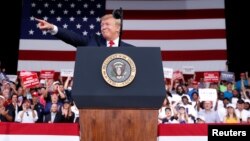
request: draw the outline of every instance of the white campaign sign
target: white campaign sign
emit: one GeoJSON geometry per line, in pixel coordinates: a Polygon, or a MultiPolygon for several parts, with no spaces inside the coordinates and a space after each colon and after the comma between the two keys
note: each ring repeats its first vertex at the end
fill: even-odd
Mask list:
{"type": "Polygon", "coordinates": [[[61,69],[61,74],[59,74],[63,77],[73,77],[74,73],[74,70],[72,69],[61,69]]]}
{"type": "Polygon", "coordinates": [[[212,101],[213,102],[213,106],[214,108],[217,100],[217,93],[216,89],[211,89],[207,88],[205,89],[200,89],[198,90],[200,99],[200,102],[205,101],[212,101]]]}
{"type": "Polygon", "coordinates": [[[164,67],[163,69],[164,73],[164,78],[167,78],[172,79],[173,75],[173,69],[172,68],[168,68],[164,67]]]}
{"type": "Polygon", "coordinates": [[[183,66],[182,68],[183,74],[194,74],[195,72],[194,67],[192,66],[183,66]]]}

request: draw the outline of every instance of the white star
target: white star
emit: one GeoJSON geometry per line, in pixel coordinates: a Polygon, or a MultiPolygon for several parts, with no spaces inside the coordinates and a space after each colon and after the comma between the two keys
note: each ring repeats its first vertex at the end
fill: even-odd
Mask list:
{"type": "Polygon", "coordinates": [[[42,31],[43,35],[46,35],[47,33],[47,31],[42,31]]]}
{"type": "Polygon", "coordinates": [[[78,16],[79,15],[81,14],[81,10],[77,10],[76,12],[78,16]]]}
{"type": "Polygon", "coordinates": [[[75,4],[73,3],[69,6],[72,8],[76,7],[75,6],[75,4]]]}
{"type": "Polygon", "coordinates": [[[83,21],[87,22],[88,18],[85,16],[84,18],[83,16],[83,21]]]}
{"type": "Polygon", "coordinates": [[[74,17],[70,17],[70,21],[74,21],[75,18],[74,17]]]}
{"type": "Polygon", "coordinates": [[[84,5],[84,8],[88,8],[88,4],[86,2],[84,5]]]}
{"type": "Polygon", "coordinates": [[[99,31],[95,33],[98,35],[99,37],[101,34],[99,31]]]}
{"type": "Polygon", "coordinates": [[[101,4],[99,3],[95,6],[97,6],[97,8],[101,8],[101,4]]]}
{"type": "Polygon", "coordinates": [[[85,30],[86,31],[82,32],[84,36],[85,36],[89,33],[85,30]]]}
{"type": "Polygon", "coordinates": [[[100,17],[97,17],[96,20],[98,22],[102,21],[101,20],[100,17]]]}
{"type": "Polygon", "coordinates": [[[60,4],[59,2],[57,6],[59,7],[57,8],[59,8],[63,7],[62,6],[61,2],[60,4]]]}
{"type": "Polygon", "coordinates": [[[64,0],[67,1],[69,0],[64,0]]]}
{"type": "Polygon", "coordinates": [[[81,24],[78,23],[76,26],[77,29],[80,29],[81,28],[81,24]]]}
{"type": "Polygon", "coordinates": [[[81,0],[77,0],[80,1],[81,3],[81,0]]]}
{"type": "Polygon", "coordinates": [[[35,7],[36,5],[37,4],[33,3],[32,2],[31,7],[35,7]]]}
{"type": "Polygon", "coordinates": [[[42,12],[42,10],[38,9],[37,12],[39,14],[43,13],[42,12]]]}
{"type": "Polygon", "coordinates": [[[94,2],[96,0],[91,0],[91,2],[94,2]]]}
{"type": "Polygon", "coordinates": [[[64,14],[68,14],[68,11],[66,10],[63,11],[64,14]]]}
{"type": "Polygon", "coordinates": [[[33,16],[31,16],[30,19],[32,21],[34,21],[35,17],[33,16]]]}
{"type": "Polygon", "coordinates": [[[57,17],[57,19],[56,17],[57,21],[61,21],[61,17],[57,17]]]}
{"type": "Polygon", "coordinates": [[[90,29],[94,29],[94,25],[92,24],[88,27],[90,27],[90,29]]]}
{"type": "Polygon", "coordinates": [[[46,21],[48,20],[48,17],[47,18],[46,16],[42,18],[46,21]]]}
{"type": "Polygon", "coordinates": [[[65,24],[64,23],[63,28],[67,28],[68,26],[69,25],[65,24]]]}
{"type": "Polygon", "coordinates": [[[56,13],[55,12],[53,9],[49,12],[52,14],[56,13]]]}
{"type": "Polygon", "coordinates": [[[46,8],[50,5],[47,3],[45,3],[44,6],[46,8]]]}
{"type": "Polygon", "coordinates": [[[30,35],[33,35],[34,33],[35,32],[31,29],[29,32],[30,35]]]}
{"type": "Polygon", "coordinates": [[[90,13],[90,15],[94,15],[95,11],[93,10],[91,10],[90,13]]]}

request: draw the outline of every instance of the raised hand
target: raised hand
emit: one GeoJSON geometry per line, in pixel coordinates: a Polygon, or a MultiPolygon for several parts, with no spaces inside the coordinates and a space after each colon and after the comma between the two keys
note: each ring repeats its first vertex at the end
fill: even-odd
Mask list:
{"type": "Polygon", "coordinates": [[[38,28],[41,30],[53,30],[54,26],[54,25],[46,21],[41,19],[35,18],[35,19],[38,23],[38,28]]]}

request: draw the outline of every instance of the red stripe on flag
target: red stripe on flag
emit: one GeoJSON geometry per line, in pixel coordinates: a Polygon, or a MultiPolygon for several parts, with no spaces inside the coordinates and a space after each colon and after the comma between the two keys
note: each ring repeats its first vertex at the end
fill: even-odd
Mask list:
{"type": "Polygon", "coordinates": [[[158,126],[158,136],[207,136],[208,134],[208,125],[206,124],[161,124],[159,125],[158,126]]]}
{"type": "MultiPolygon", "coordinates": [[[[165,61],[190,61],[209,60],[226,60],[227,56],[227,54],[226,50],[195,50],[191,51],[162,51],[162,60],[165,61]]],[[[19,60],[36,60],[47,61],[45,60],[52,61],[75,61],[75,57],[76,53],[75,51],[36,51],[20,50],[19,53],[19,60]]]]}
{"type": "Polygon", "coordinates": [[[226,50],[195,50],[191,51],[162,51],[162,60],[181,61],[192,61],[197,60],[195,61],[204,60],[226,60],[227,56],[227,54],[226,50]]]}
{"type": "Polygon", "coordinates": [[[37,123],[33,124],[27,123],[28,124],[20,123],[0,123],[1,128],[0,129],[0,134],[17,134],[21,135],[25,134],[30,135],[64,135],[79,136],[79,125],[77,124],[69,123],[71,124],[63,123],[55,123],[51,124],[43,123],[37,123]]]}
{"type": "MultiPolygon", "coordinates": [[[[150,19],[154,20],[158,20],[177,19],[212,19],[225,18],[225,14],[224,9],[201,9],[197,10],[125,10],[124,13],[124,19],[129,20],[134,20],[132,19],[139,20],[150,19]]],[[[112,11],[111,10],[107,10],[106,13],[112,13],[112,11]]]]}
{"type": "Polygon", "coordinates": [[[32,60],[55,61],[75,61],[76,53],[75,51],[43,51],[35,50],[37,51],[31,50],[33,51],[29,50],[19,50],[19,60],[32,60]]]}
{"type": "Polygon", "coordinates": [[[170,39],[174,40],[181,39],[210,39],[225,38],[225,29],[216,29],[212,30],[167,30],[155,31],[151,31],[133,30],[125,30],[122,37],[124,38],[122,39],[143,39],[141,40],[150,39],[160,39],[158,40],[170,39]]]}

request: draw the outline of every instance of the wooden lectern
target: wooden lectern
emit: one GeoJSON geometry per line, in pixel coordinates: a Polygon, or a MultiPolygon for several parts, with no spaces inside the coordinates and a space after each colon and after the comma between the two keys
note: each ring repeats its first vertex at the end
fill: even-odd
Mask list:
{"type": "Polygon", "coordinates": [[[160,48],[156,47],[141,47],[139,48],[129,47],[109,48],[101,47],[78,47],[75,66],[74,83],[72,91],[72,95],[76,104],[80,110],[81,141],[157,141],[158,110],[161,106],[165,95],[165,90],[163,72],[160,48]],[[111,55],[116,54],[124,54],[128,56],[133,60],[136,67],[136,74],[133,81],[125,87],[116,87],[112,86],[106,82],[102,74],[102,67],[105,59],[111,55]]]}

